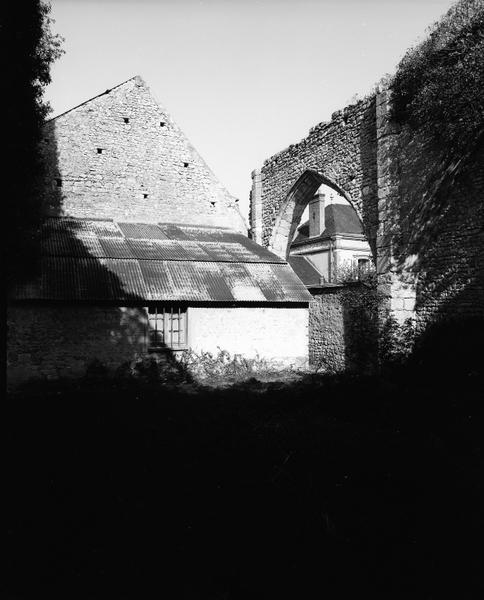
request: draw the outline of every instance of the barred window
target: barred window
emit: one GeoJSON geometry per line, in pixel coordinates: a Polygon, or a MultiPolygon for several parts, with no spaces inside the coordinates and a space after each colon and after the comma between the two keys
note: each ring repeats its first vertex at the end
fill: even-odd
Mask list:
{"type": "Polygon", "coordinates": [[[148,343],[149,349],[153,350],[166,348],[179,349],[187,347],[187,315],[186,308],[178,306],[167,306],[155,305],[148,307],[148,343]]]}

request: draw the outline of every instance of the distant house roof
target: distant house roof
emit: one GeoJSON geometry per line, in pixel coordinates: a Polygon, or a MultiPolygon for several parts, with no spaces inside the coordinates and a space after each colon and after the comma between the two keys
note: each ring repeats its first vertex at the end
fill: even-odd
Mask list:
{"type": "Polygon", "coordinates": [[[352,235],[356,234],[363,235],[363,229],[360,221],[354,208],[349,205],[339,204],[330,204],[325,207],[325,228],[320,236],[309,238],[309,221],[307,221],[298,228],[296,237],[292,243],[299,243],[309,241],[313,241],[317,239],[323,239],[338,234],[348,234],[352,235]]]}
{"type": "Polygon", "coordinates": [[[305,286],[310,286],[319,285],[321,282],[321,274],[310,262],[305,256],[297,255],[290,255],[288,258],[288,262],[296,274],[305,286]]]}
{"type": "Polygon", "coordinates": [[[126,223],[109,220],[79,219],[58,217],[46,219],[41,232],[40,272],[37,279],[27,284],[18,285],[14,293],[14,299],[82,301],[170,301],[269,302],[282,303],[307,302],[311,299],[308,292],[285,261],[241,234],[229,229],[168,223],[152,224],[126,223]]]}

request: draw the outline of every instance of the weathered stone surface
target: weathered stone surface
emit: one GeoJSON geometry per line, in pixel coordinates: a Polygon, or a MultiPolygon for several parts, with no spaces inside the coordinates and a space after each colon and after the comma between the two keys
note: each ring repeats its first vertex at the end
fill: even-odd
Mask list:
{"type": "Polygon", "coordinates": [[[150,222],[167,221],[228,226],[245,233],[246,226],[238,208],[236,200],[219,182],[167,112],[155,99],[141,78],[136,77],[46,123],[42,151],[47,166],[44,201],[47,214],[86,217],[111,218],[128,221],[150,222]]]}
{"type": "MultiPolygon", "coordinates": [[[[84,376],[94,360],[103,365],[112,376],[117,369],[149,355],[147,313],[142,307],[58,306],[18,304],[8,308],[8,383],[12,388],[29,379],[75,378],[84,376]]],[[[300,368],[307,367],[308,355],[308,308],[262,307],[206,307],[188,307],[187,323],[190,348],[199,353],[210,352],[215,356],[222,350],[248,358],[258,357],[276,368],[291,366],[300,368]]],[[[177,356],[181,356],[180,352],[172,352],[177,356]]]]}
{"type": "MultiPolygon", "coordinates": [[[[407,126],[402,128],[390,121],[391,93],[383,87],[372,97],[334,113],[331,121],[314,126],[306,138],[269,158],[263,163],[258,191],[258,210],[251,213],[251,229],[261,232],[262,242],[281,255],[285,255],[302,212],[321,183],[327,183],[349,200],[360,217],[376,263],[380,295],[388,301],[384,311],[389,309],[401,324],[408,318],[415,319],[422,330],[435,320],[484,315],[484,140],[469,140],[469,150],[466,156],[444,159],[446,149],[436,147],[435,142],[423,138],[407,126]]],[[[310,318],[310,336],[313,340],[324,335],[337,339],[331,320],[339,321],[338,311],[329,300],[324,302],[325,319],[310,318]]],[[[327,357],[338,355],[338,344],[328,341],[325,350],[327,357]]],[[[312,361],[321,356],[313,343],[312,361]]]]}
{"type": "Polygon", "coordinates": [[[262,230],[261,241],[266,245],[283,253],[287,251],[288,242],[307,203],[321,183],[328,183],[345,196],[355,208],[362,219],[364,228],[373,250],[375,252],[377,218],[375,99],[369,98],[334,114],[331,123],[322,123],[311,129],[309,135],[299,145],[294,145],[266,160],[261,169],[261,190],[259,196],[262,207],[262,222],[254,208],[251,214],[251,226],[254,231],[262,230]],[[285,221],[291,224],[288,232],[284,225],[285,221]]]}
{"type": "Polygon", "coordinates": [[[309,358],[311,366],[325,372],[338,372],[346,370],[370,373],[375,366],[377,324],[375,318],[378,308],[378,298],[375,292],[362,285],[351,285],[338,287],[316,288],[311,290],[313,298],[309,308],[309,358]]]}

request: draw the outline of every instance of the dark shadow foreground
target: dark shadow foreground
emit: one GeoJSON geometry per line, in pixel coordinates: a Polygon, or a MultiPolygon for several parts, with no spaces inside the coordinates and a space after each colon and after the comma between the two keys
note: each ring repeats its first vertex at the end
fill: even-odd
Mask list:
{"type": "Polygon", "coordinates": [[[481,441],[477,418],[483,390],[483,372],[448,373],[422,378],[418,365],[409,370],[389,373],[380,379],[312,376],[290,385],[260,383],[254,380],[226,389],[207,389],[188,384],[176,387],[147,382],[94,380],[37,385],[11,398],[8,404],[9,466],[5,488],[8,492],[8,556],[4,598],[145,598],[149,597],[231,599],[336,597],[437,598],[450,594],[464,598],[479,598],[480,458],[481,441]]]}

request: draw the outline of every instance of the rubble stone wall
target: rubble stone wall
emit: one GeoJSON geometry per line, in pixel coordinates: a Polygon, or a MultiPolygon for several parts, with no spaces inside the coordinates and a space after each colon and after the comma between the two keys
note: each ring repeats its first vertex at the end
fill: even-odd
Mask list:
{"type": "Polygon", "coordinates": [[[131,361],[145,352],[146,315],[142,309],[110,307],[56,305],[21,304],[8,306],[8,344],[7,359],[8,381],[9,387],[13,387],[32,379],[50,379],[83,377],[93,360],[99,360],[108,370],[113,371],[123,363],[131,361]]]}
{"type": "MultiPolygon", "coordinates": [[[[41,304],[32,302],[12,304],[8,307],[7,371],[9,388],[13,389],[30,380],[51,380],[83,377],[94,360],[100,363],[110,375],[115,375],[117,370],[149,355],[147,336],[148,327],[146,311],[141,307],[96,306],[91,305],[41,304]]],[[[249,358],[258,356],[274,368],[293,366],[299,368],[308,367],[308,307],[211,307],[188,307],[187,321],[188,341],[187,347],[198,353],[209,350],[215,357],[220,349],[249,358]]],[[[180,356],[180,351],[164,351],[158,354],[162,358],[180,356]]]]}
{"type": "MultiPolygon", "coordinates": [[[[409,318],[415,320],[419,329],[424,330],[436,320],[484,316],[484,157],[483,140],[470,140],[468,155],[448,158],[444,150],[405,126],[397,126],[391,119],[391,93],[386,89],[380,89],[377,94],[333,114],[331,121],[312,128],[306,138],[269,158],[252,174],[251,211],[251,231],[254,238],[282,256],[287,255],[291,239],[306,206],[321,183],[327,183],[347,198],[360,216],[376,265],[382,314],[391,313],[401,325],[409,318]]],[[[338,341],[341,331],[341,310],[335,298],[326,292],[312,307],[310,315],[310,361],[329,360],[337,367],[342,346],[338,341]]]]}
{"type": "Polygon", "coordinates": [[[44,129],[42,152],[46,166],[44,204],[47,214],[86,217],[111,218],[127,221],[150,222],[169,221],[185,223],[227,226],[246,233],[246,226],[238,208],[238,203],[220,183],[167,112],[157,101],[141,78],[136,77],[47,122],[44,129]]]}
{"type": "Polygon", "coordinates": [[[375,99],[373,97],[334,113],[330,122],[323,122],[312,128],[307,137],[266,160],[261,169],[253,171],[253,184],[251,196],[251,225],[255,240],[269,247],[282,256],[287,255],[288,243],[308,202],[321,183],[328,183],[349,200],[362,220],[365,232],[374,252],[376,246],[377,218],[377,194],[376,129],[375,99]]]}
{"type": "Polygon", "coordinates": [[[377,316],[379,308],[379,296],[375,290],[357,282],[336,287],[326,287],[310,289],[313,298],[309,308],[309,360],[311,367],[323,372],[331,372],[352,371],[370,373],[375,369],[377,352],[377,316]]]}

